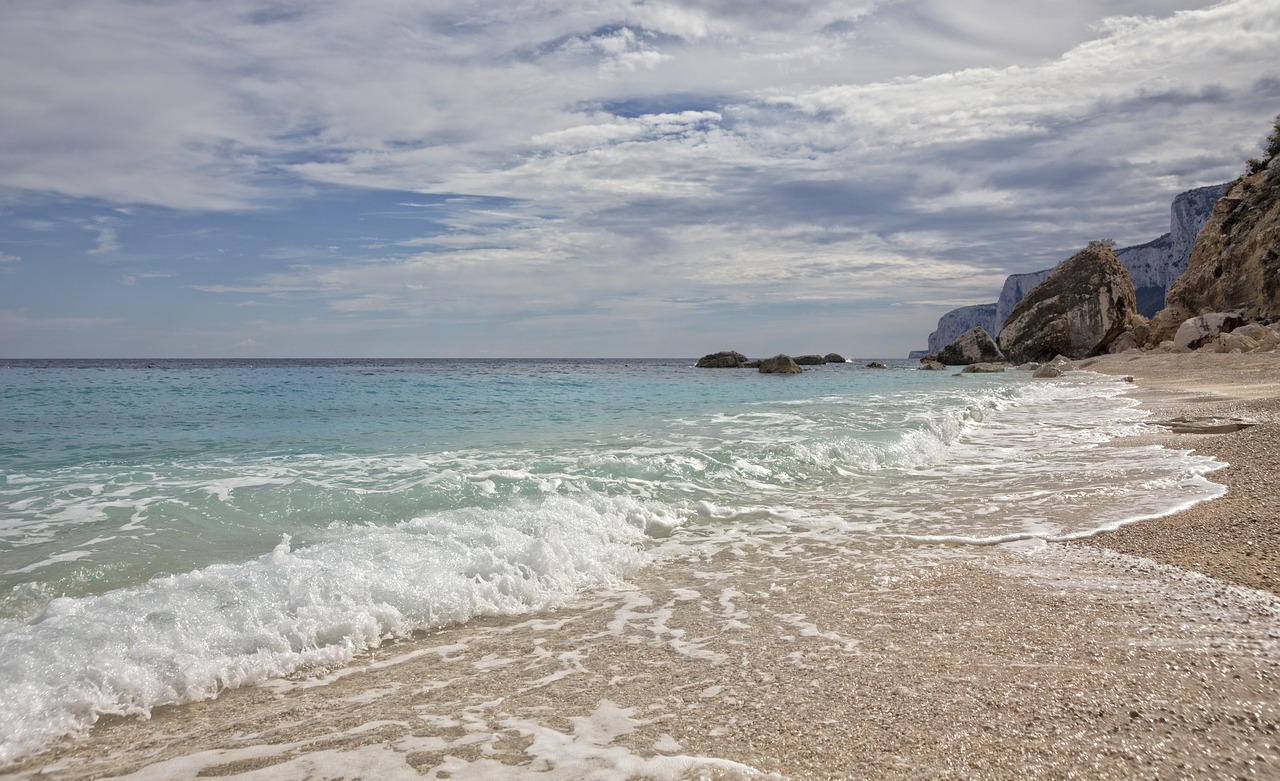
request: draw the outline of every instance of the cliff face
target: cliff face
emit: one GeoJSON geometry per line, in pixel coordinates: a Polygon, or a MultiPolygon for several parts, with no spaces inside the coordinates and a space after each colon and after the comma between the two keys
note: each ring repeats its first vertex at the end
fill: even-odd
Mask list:
{"type": "MultiPolygon", "coordinates": [[[[1139,314],[1151,318],[1165,306],[1167,296],[1173,285],[1187,268],[1197,234],[1209,218],[1214,205],[1227,191],[1227,183],[1185,191],[1175,197],[1170,207],[1170,232],[1148,243],[1115,250],[1115,254],[1133,281],[1139,314]]],[[[960,335],[974,327],[982,327],[996,338],[1016,306],[1030,291],[1048,277],[1052,268],[1034,272],[1008,276],[996,304],[964,307],[949,312],[940,318],[936,331],[929,336],[928,353],[935,354],[960,335]],[[984,308],[992,306],[995,311],[988,316],[984,308]]]]}
{"type": "Polygon", "coordinates": [[[1028,273],[1011,275],[1006,278],[996,305],[994,330],[988,331],[997,338],[1005,323],[1017,305],[1025,298],[1028,293],[1047,278],[1053,269],[1045,269],[1040,271],[1028,273]]]}
{"type": "Polygon", "coordinates": [[[1237,312],[1247,321],[1268,320],[1280,317],[1280,155],[1271,159],[1267,167],[1239,181],[1216,203],[1208,220],[1199,233],[1186,270],[1170,290],[1166,307],[1152,322],[1147,344],[1154,345],[1171,338],[1181,323],[1191,317],[1207,312],[1237,312]]]}
{"type": "Polygon", "coordinates": [[[975,328],[982,328],[989,333],[993,332],[996,315],[996,304],[984,304],[958,308],[945,314],[939,319],[937,329],[928,336],[928,353],[936,354],[961,335],[975,328]]]}
{"type": "Polygon", "coordinates": [[[1150,317],[1163,308],[1168,290],[1179,274],[1171,270],[1174,244],[1171,234],[1168,233],[1146,244],[1116,250],[1115,254],[1129,274],[1135,289],[1139,314],[1150,317]]]}
{"type": "Polygon", "coordinates": [[[1207,222],[1217,201],[1227,194],[1229,183],[1190,190],[1179,195],[1174,200],[1171,210],[1171,233],[1173,244],[1170,268],[1171,274],[1166,283],[1166,289],[1171,289],[1172,285],[1187,268],[1199,232],[1207,222]]]}

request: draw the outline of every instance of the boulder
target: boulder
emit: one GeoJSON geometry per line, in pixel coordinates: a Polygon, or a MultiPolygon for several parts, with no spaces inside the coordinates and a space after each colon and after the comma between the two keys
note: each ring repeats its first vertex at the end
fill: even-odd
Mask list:
{"type": "Polygon", "coordinates": [[[940,351],[936,357],[939,362],[948,365],[966,365],[983,362],[992,363],[1005,362],[1005,356],[984,328],[977,327],[963,333],[940,351]]]}
{"type": "Polygon", "coordinates": [[[762,359],[758,369],[760,373],[773,374],[795,374],[802,373],[803,369],[789,356],[784,354],[780,354],[771,358],[762,359]]]}
{"type": "Polygon", "coordinates": [[[999,337],[999,348],[1012,362],[1046,361],[1059,354],[1075,359],[1102,354],[1120,334],[1139,324],[1134,289],[1128,274],[1109,247],[1104,242],[1092,242],[1085,249],[1061,263],[1015,307],[999,337]]]}
{"type": "Polygon", "coordinates": [[[1234,313],[1209,313],[1187,319],[1178,328],[1173,337],[1175,347],[1196,350],[1214,341],[1220,334],[1230,333],[1245,324],[1244,318],[1234,313]]]}
{"type": "Polygon", "coordinates": [[[920,370],[931,370],[935,371],[940,370],[946,370],[947,366],[930,356],[927,356],[922,359],[918,368],[920,370]]]}
{"type": "Polygon", "coordinates": [[[972,373],[995,373],[1004,372],[1008,366],[1001,363],[979,362],[970,364],[965,366],[961,373],[967,374],[972,373]]]}
{"type": "Polygon", "coordinates": [[[814,354],[815,355],[804,355],[798,356],[793,359],[798,365],[824,365],[827,361],[823,356],[814,354]]]}
{"type": "Polygon", "coordinates": [[[1050,378],[1055,378],[1063,376],[1064,372],[1056,366],[1051,364],[1040,365],[1032,374],[1032,377],[1037,379],[1050,378]]]}
{"type": "Polygon", "coordinates": [[[833,352],[825,355],[824,358],[827,363],[845,363],[846,359],[839,354],[833,352]]]}
{"type": "Polygon", "coordinates": [[[706,355],[699,359],[696,364],[696,368],[742,368],[747,362],[746,356],[735,351],[724,351],[706,355]]]}

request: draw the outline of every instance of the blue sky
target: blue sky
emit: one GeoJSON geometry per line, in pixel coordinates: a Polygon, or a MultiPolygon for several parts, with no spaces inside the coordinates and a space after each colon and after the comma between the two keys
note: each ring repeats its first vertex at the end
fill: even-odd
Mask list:
{"type": "Polygon", "coordinates": [[[514,2],[283,0],[61,0],[0,4],[0,357],[680,357],[733,348],[752,355],[835,351],[859,357],[894,357],[922,346],[940,314],[956,306],[993,301],[1006,274],[1049,267],[1097,237],[1137,245],[1167,231],[1169,202],[1183,190],[1233,179],[1257,152],[1280,105],[1280,0],[1092,0],[1048,5],[1015,0],[768,0],[525,0],[514,2]]]}

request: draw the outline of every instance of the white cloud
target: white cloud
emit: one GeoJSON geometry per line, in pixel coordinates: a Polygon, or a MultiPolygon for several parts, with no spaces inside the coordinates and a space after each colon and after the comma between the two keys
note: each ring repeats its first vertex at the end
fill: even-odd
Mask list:
{"type": "MultiPolygon", "coordinates": [[[[433,220],[418,238],[364,241],[367,254],[291,237],[253,263],[203,267],[190,289],[272,302],[315,301],[344,317],[527,317],[548,324],[634,307],[747,307],[771,297],[847,306],[981,299],[1006,273],[1043,267],[1090,238],[1153,239],[1176,191],[1232,177],[1280,104],[1280,8],[1275,0],[1097,0],[1048,6],[1014,0],[642,2],[603,0],[409,4],[394,0],[300,5],[271,14],[251,0],[143,4],[113,0],[71,0],[10,9],[0,33],[0,69],[20,77],[0,80],[0,198],[68,197],[239,215],[330,185],[417,191],[433,220]]],[[[73,223],[97,235],[90,255],[118,255],[135,214],[73,223]]],[[[53,232],[53,220],[27,219],[28,230],[53,232]]],[[[126,286],[148,277],[130,271],[126,286]]]]}

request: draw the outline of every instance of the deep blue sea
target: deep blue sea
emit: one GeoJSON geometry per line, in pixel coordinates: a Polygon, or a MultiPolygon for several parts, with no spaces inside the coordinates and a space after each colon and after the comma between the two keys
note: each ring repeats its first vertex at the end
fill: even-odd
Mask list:
{"type": "Polygon", "coordinates": [[[1116,438],[1144,430],[1143,416],[1118,380],[1075,371],[1058,380],[1033,380],[1027,372],[980,375],[917,371],[912,361],[872,370],[859,362],[812,367],[797,377],[692,368],[693,360],[157,361],[0,361],[0,764],[42,749],[64,735],[81,734],[102,714],[145,714],[157,706],[207,698],[225,689],[344,663],[387,640],[487,616],[531,613],[565,604],[586,590],[619,587],[670,550],[711,536],[747,540],[761,534],[817,534],[842,541],[858,564],[886,568],[913,557],[970,555],[981,545],[1071,537],[1178,508],[1221,492],[1203,476],[1220,464],[1181,451],[1111,444],[1116,438]]]}

